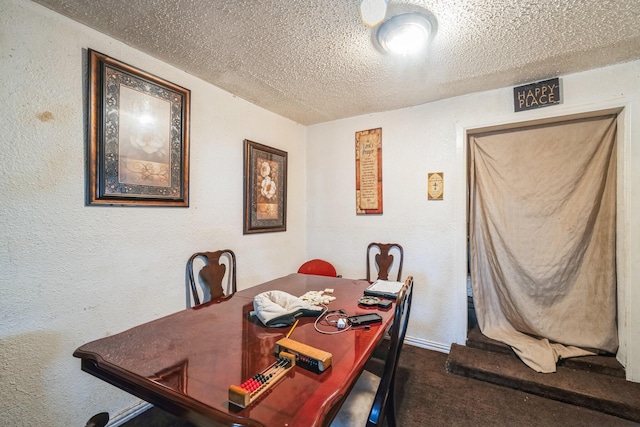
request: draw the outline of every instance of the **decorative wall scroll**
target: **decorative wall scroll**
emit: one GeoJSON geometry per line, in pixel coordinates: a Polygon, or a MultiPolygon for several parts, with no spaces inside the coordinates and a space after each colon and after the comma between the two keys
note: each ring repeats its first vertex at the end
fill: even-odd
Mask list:
{"type": "Polygon", "coordinates": [[[88,180],[88,204],[119,205],[188,206],[189,149],[189,117],[190,91],[95,51],[89,49],[90,81],[89,95],[88,180]]]}
{"type": "Polygon", "coordinates": [[[437,173],[428,173],[428,182],[427,187],[428,200],[443,200],[444,188],[444,175],[441,171],[437,173]]]}
{"type": "Polygon", "coordinates": [[[356,142],[356,212],[358,215],[365,214],[383,214],[382,189],[382,128],[377,128],[368,130],[355,132],[356,142]]]}
{"type": "Polygon", "coordinates": [[[244,234],[268,232],[286,231],[286,224],[287,152],[266,146],[245,139],[244,166],[244,234]]]}

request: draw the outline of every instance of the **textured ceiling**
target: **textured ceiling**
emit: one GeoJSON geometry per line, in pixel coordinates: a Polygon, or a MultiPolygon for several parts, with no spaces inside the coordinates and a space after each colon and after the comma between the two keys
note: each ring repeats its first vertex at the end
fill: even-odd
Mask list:
{"type": "Polygon", "coordinates": [[[374,112],[386,111],[479,91],[521,84],[640,58],[640,0],[390,0],[386,17],[406,11],[420,11],[430,16],[437,28],[428,53],[417,58],[398,58],[384,54],[372,44],[373,29],[362,24],[357,0],[36,0],[41,4],[179,68],[237,96],[302,124],[309,125],[374,112]]]}

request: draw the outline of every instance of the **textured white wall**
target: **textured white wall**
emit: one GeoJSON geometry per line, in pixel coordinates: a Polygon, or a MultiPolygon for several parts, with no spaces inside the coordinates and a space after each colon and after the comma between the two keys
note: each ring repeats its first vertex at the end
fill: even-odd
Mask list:
{"type": "Polygon", "coordinates": [[[113,416],[139,400],[80,370],[80,361],[71,355],[79,345],[185,308],[185,261],[195,250],[233,248],[238,258],[239,289],[295,271],[304,259],[305,211],[305,127],[259,108],[105,36],[25,0],[0,0],[0,247],[0,426],[82,426],[92,414],[106,410],[113,416]],[[191,90],[191,191],[189,208],[85,207],[85,137],[86,47],[98,50],[191,90]],[[287,232],[242,236],[243,203],[243,140],[247,138],[289,152],[287,232]]]}
{"type": "Polygon", "coordinates": [[[234,97],[191,76],[39,6],[23,0],[0,0],[0,191],[0,425],[83,425],[90,415],[105,410],[114,415],[136,403],[137,399],[83,372],[71,354],[81,344],[184,308],[184,262],[194,250],[229,247],[237,251],[240,289],[295,270],[304,259],[320,257],[332,260],[344,277],[364,277],[365,246],[371,241],[399,241],[406,250],[405,273],[415,275],[416,291],[408,339],[415,344],[447,351],[452,342],[464,342],[466,325],[465,164],[464,129],[613,107],[623,107],[622,120],[620,220],[621,312],[627,321],[621,330],[628,375],[640,382],[640,311],[632,309],[640,299],[640,219],[634,216],[640,201],[631,197],[639,192],[640,61],[563,78],[565,104],[532,112],[512,114],[511,87],[401,110],[337,121],[305,128],[234,97]],[[168,208],[117,208],[84,206],[86,48],[90,47],[191,89],[191,208],[168,208]],[[289,152],[288,232],[242,236],[242,142],[245,137],[289,152]],[[355,216],[355,131],[383,127],[384,214],[380,216],[355,216]],[[445,201],[426,201],[427,172],[445,172],[445,201]]]}
{"type": "Polygon", "coordinates": [[[631,196],[640,193],[640,181],[637,166],[640,160],[640,61],[563,77],[564,104],[527,112],[513,113],[513,88],[505,88],[394,111],[363,116],[311,126],[307,136],[308,175],[307,188],[307,249],[309,258],[319,257],[331,260],[345,277],[363,277],[365,273],[365,249],[370,241],[399,242],[405,249],[404,275],[413,275],[415,280],[414,300],[407,339],[417,345],[448,350],[452,342],[463,343],[466,337],[466,131],[483,127],[620,107],[624,107],[619,120],[619,206],[618,245],[620,320],[621,345],[619,359],[627,363],[627,378],[640,382],[640,312],[635,308],[640,300],[640,217],[634,214],[640,207],[640,199],[631,196]],[[357,216],[355,212],[355,131],[382,127],[383,185],[384,215],[357,216]],[[444,201],[428,201],[425,193],[428,172],[444,172],[444,201]]]}

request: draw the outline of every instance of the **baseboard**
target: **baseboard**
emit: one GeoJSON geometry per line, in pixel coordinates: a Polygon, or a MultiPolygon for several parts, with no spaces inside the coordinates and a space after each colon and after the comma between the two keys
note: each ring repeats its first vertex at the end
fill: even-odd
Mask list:
{"type": "Polygon", "coordinates": [[[153,407],[150,403],[144,401],[140,401],[135,405],[122,411],[111,418],[110,419],[106,427],[118,427],[153,407]]]}
{"type": "Polygon", "coordinates": [[[406,336],[404,342],[411,345],[422,348],[435,351],[441,352],[447,354],[450,352],[450,345],[443,344],[417,338],[406,336]]]}

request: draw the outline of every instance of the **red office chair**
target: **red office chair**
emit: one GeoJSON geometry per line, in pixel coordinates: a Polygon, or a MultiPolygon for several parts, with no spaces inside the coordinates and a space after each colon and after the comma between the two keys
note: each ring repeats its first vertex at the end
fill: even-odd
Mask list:
{"type": "Polygon", "coordinates": [[[330,263],[326,261],[319,259],[313,259],[302,264],[298,270],[298,273],[303,274],[317,275],[333,277],[338,277],[337,272],[334,266],[330,263]]]}

